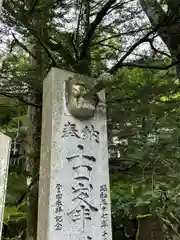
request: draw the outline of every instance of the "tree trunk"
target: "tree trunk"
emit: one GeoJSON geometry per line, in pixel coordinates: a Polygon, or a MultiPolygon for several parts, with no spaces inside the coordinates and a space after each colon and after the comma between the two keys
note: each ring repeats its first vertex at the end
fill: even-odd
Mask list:
{"type": "MultiPolygon", "coordinates": [[[[155,27],[159,26],[157,30],[158,33],[161,38],[165,44],[168,48],[172,56],[172,60],[177,62],[179,61],[180,62],[180,25],[179,20],[180,20],[178,8],[179,4],[179,0],[169,0],[167,1],[168,7],[168,11],[165,13],[160,5],[157,0],[139,0],[142,7],[153,27],[155,27]]],[[[176,68],[177,78],[180,79],[180,64],[179,62],[177,65],[176,63],[176,68]]]]}
{"type": "MultiPolygon", "coordinates": [[[[36,240],[37,228],[37,223],[38,201],[38,179],[40,159],[40,155],[41,133],[41,108],[36,107],[32,106],[28,106],[28,124],[29,122],[28,131],[28,139],[26,149],[26,168],[29,175],[29,180],[34,182],[34,179],[37,179],[36,183],[32,186],[30,191],[27,197],[27,240],[36,240]]],[[[44,74],[43,70],[41,58],[42,54],[40,46],[37,43],[34,47],[34,54],[37,60],[32,61],[32,64],[35,69],[36,74],[37,78],[37,82],[42,80],[44,74]]],[[[36,105],[42,105],[42,93],[37,92],[28,100],[36,105]]]]}
{"type": "MultiPolygon", "coordinates": [[[[39,168],[40,152],[40,148],[41,116],[41,110],[34,107],[29,107],[29,115],[28,117],[31,122],[31,124],[30,129],[31,133],[29,136],[29,144],[27,162],[27,169],[29,173],[31,181],[35,179],[35,178],[38,179],[39,168]]],[[[38,207],[37,209],[38,201],[38,181],[32,186],[31,190],[28,195],[27,200],[27,240],[36,240],[37,217],[37,215],[38,207]]],[[[34,98],[34,102],[39,103],[41,102],[41,96],[36,95],[34,98]]]]}

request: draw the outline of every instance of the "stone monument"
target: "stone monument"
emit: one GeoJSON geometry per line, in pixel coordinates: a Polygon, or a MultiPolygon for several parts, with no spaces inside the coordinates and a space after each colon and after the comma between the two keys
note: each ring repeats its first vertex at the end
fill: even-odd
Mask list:
{"type": "Polygon", "coordinates": [[[3,0],[0,0],[0,10],[1,12],[2,3],[3,5],[3,0]]]}
{"type": "Polygon", "coordinates": [[[37,240],[112,240],[109,183],[108,152],[107,140],[105,102],[105,92],[101,91],[97,95],[95,90],[87,91],[87,85],[92,86],[95,80],[84,76],[75,74],[71,72],[53,68],[47,77],[44,81],[43,103],[41,157],[40,166],[39,193],[38,226],[37,240]]]}
{"type": "Polygon", "coordinates": [[[3,224],[4,208],[6,195],[6,191],[8,175],[9,162],[11,143],[11,139],[7,136],[1,133],[0,134],[0,238],[1,240],[1,236],[3,224]]]}

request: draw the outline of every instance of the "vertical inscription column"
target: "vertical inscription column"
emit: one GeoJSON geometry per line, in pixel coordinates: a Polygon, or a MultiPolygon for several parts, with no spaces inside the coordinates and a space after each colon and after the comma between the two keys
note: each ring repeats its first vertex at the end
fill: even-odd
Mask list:
{"type": "MultiPolygon", "coordinates": [[[[41,160],[40,172],[38,226],[38,240],[111,240],[111,216],[110,207],[109,184],[108,153],[107,146],[106,123],[105,110],[98,106],[94,117],[88,120],[81,121],[73,117],[68,111],[66,107],[65,88],[65,82],[69,77],[73,77],[73,73],[57,69],[52,69],[44,84],[43,117],[42,137],[41,160]]],[[[100,94],[101,101],[104,101],[104,92],[100,94]]]]}

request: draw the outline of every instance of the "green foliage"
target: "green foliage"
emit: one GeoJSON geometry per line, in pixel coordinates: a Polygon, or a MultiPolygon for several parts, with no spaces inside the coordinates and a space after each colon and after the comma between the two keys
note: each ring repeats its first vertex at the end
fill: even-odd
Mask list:
{"type": "Polygon", "coordinates": [[[180,165],[179,161],[180,147],[179,143],[180,138],[179,125],[180,120],[179,109],[179,83],[166,73],[147,70],[132,69],[120,73],[119,82],[108,92],[109,108],[109,134],[110,148],[111,156],[110,165],[121,166],[119,173],[111,174],[111,185],[112,213],[114,216],[114,225],[118,220],[123,224],[124,219],[135,219],[139,214],[144,215],[156,212],[164,225],[164,229],[168,229],[169,234],[177,236],[178,233],[173,226],[179,224],[179,177],[180,165]],[[118,216],[121,215],[121,220],[118,216]]]}
{"type": "MultiPolygon", "coordinates": [[[[26,227],[26,201],[22,201],[22,203],[16,206],[15,204],[25,192],[27,187],[26,182],[26,174],[24,170],[24,165],[25,164],[21,165],[22,159],[21,161],[22,156],[17,157],[15,158],[11,153],[8,181],[6,200],[6,206],[4,214],[4,222],[3,233],[6,227],[8,229],[5,235],[11,236],[11,238],[4,238],[7,239],[15,239],[13,240],[21,239],[26,227]],[[16,236],[15,238],[12,236],[16,236]]],[[[18,135],[17,141],[22,141],[22,139],[21,128],[18,128],[19,123],[23,122],[25,120],[26,116],[21,115],[26,113],[26,108],[23,104],[19,104],[17,100],[1,96],[0,99],[0,104],[1,126],[1,132],[8,135],[13,139],[18,135]]]]}

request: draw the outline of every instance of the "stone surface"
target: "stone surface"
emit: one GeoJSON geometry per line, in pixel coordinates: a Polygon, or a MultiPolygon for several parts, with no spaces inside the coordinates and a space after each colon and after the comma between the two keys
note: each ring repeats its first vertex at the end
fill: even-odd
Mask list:
{"type": "Polygon", "coordinates": [[[10,154],[11,143],[11,139],[7,136],[1,133],[0,134],[0,239],[1,237],[3,223],[4,209],[6,195],[6,191],[8,175],[9,160],[10,154]]]}
{"type": "Polygon", "coordinates": [[[2,6],[3,0],[0,0],[0,10],[1,12],[1,8],[2,6]]]}
{"type": "MultiPolygon", "coordinates": [[[[65,88],[65,82],[68,78],[73,76],[73,73],[58,69],[53,68],[47,77],[44,81],[42,133],[41,159],[40,170],[39,193],[38,228],[37,240],[111,240],[111,218],[110,207],[109,184],[108,153],[107,147],[106,118],[105,107],[99,106],[93,118],[89,120],[80,121],[71,115],[66,107],[65,88]]],[[[100,102],[104,101],[104,91],[99,94],[101,100],[100,102]]]]}

